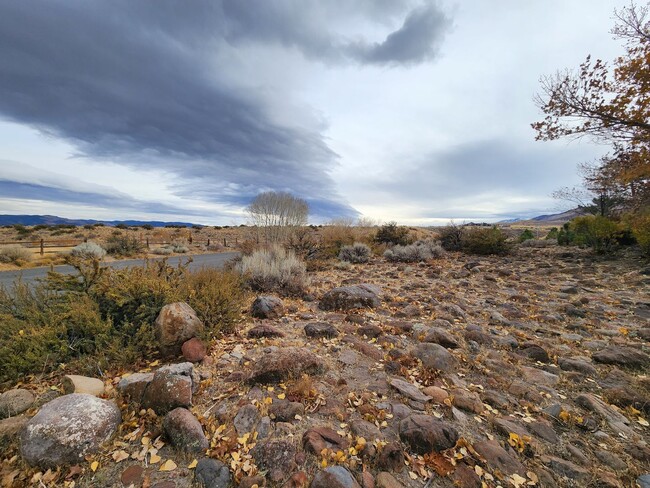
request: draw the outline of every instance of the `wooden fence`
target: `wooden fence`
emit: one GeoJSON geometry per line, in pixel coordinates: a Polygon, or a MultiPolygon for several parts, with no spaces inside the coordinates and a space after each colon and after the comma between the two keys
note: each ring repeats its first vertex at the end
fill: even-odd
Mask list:
{"type": "MultiPolygon", "coordinates": [[[[0,246],[7,245],[19,245],[26,248],[34,249],[38,249],[41,256],[45,253],[47,248],[72,248],[84,242],[88,242],[88,239],[79,239],[49,240],[41,239],[34,241],[0,241],[0,246]]],[[[191,235],[186,240],[189,245],[198,246],[204,245],[208,247],[212,245],[221,245],[224,247],[236,247],[238,244],[238,240],[235,236],[234,240],[228,241],[225,237],[221,239],[196,240],[191,235]]],[[[148,237],[139,236],[140,241],[147,250],[152,246],[161,245],[167,245],[177,240],[156,239],[148,237]]]]}

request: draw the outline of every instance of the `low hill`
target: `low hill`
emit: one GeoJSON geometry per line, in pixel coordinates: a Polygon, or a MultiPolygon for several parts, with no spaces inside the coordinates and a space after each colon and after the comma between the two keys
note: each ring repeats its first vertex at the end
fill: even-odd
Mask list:
{"type": "Polygon", "coordinates": [[[19,224],[28,226],[37,225],[75,225],[80,226],[101,223],[110,226],[115,226],[121,224],[132,226],[150,225],[154,227],[164,227],[169,225],[190,227],[196,224],[181,222],[148,221],[132,220],[116,220],[110,221],[87,219],[71,219],[49,215],[10,215],[4,214],[0,216],[0,225],[10,225],[19,224]]]}

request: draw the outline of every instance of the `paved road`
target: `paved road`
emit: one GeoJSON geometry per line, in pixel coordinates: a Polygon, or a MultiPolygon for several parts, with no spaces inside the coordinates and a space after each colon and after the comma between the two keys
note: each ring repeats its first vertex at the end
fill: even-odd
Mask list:
{"type": "MultiPolygon", "coordinates": [[[[18,271],[6,271],[0,272],[0,285],[9,289],[17,278],[22,277],[23,282],[30,283],[39,278],[45,277],[50,269],[50,267],[40,267],[38,268],[30,268],[18,271]]],[[[223,266],[225,262],[237,256],[240,253],[234,252],[227,252],[229,253],[201,254],[192,256],[193,262],[189,264],[190,269],[198,269],[204,267],[212,267],[219,268],[223,266]]],[[[134,266],[140,266],[144,265],[145,259],[133,259],[106,263],[107,266],[118,269],[134,266]]],[[[61,273],[72,273],[76,270],[70,266],[62,265],[60,266],[55,266],[54,270],[61,273]]],[[[181,259],[185,261],[188,256],[169,257],[167,260],[170,265],[177,265],[181,259]]],[[[163,258],[156,258],[149,261],[165,259],[163,258]]]]}

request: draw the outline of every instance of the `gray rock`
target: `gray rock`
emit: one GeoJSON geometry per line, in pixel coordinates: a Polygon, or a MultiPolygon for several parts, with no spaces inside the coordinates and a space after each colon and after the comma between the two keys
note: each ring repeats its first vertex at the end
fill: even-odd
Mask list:
{"type": "Polygon", "coordinates": [[[481,456],[485,458],[488,464],[492,468],[496,468],[503,473],[509,475],[518,474],[525,477],[526,469],[522,463],[512,454],[504,449],[495,441],[487,441],[479,441],[474,443],[474,448],[481,456]]]}
{"type": "Polygon", "coordinates": [[[260,413],[254,405],[250,404],[240,408],[235,417],[233,423],[238,435],[241,436],[246,433],[252,432],[260,421],[261,417],[260,413]]]}
{"type": "Polygon", "coordinates": [[[434,343],[438,344],[446,348],[454,349],[458,347],[458,342],[450,333],[443,329],[438,327],[431,327],[428,331],[423,339],[423,342],[434,343]]]}
{"type": "Polygon", "coordinates": [[[422,361],[423,366],[428,369],[433,369],[448,372],[452,371],[457,365],[456,359],[442,346],[438,344],[426,343],[420,343],[412,350],[411,354],[422,361]]]}
{"type": "Polygon", "coordinates": [[[574,480],[583,481],[591,477],[591,473],[590,471],[571,462],[554,456],[542,456],[541,459],[542,463],[552,469],[555,474],[574,480]]]}
{"type": "Polygon", "coordinates": [[[190,453],[195,453],[203,451],[209,447],[209,442],[204,433],[201,425],[194,415],[188,410],[184,408],[176,408],[167,414],[163,421],[163,428],[167,436],[170,440],[173,446],[182,451],[190,453]]]}
{"type": "Polygon", "coordinates": [[[320,471],[315,475],[310,486],[312,488],[361,488],[348,469],[341,466],[331,466],[320,471]]]}
{"type": "Polygon", "coordinates": [[[249,381],[253,383],[278,382],[290,377],[296,377],[303,373],[312,374],[319,374],[325,371],[325,365],[321,358],[307,349],[296,347],[286,347],[264,355],[255,362],[249,381]]]}
{"type": "Polygon", "coordinates": [[[304,331],[307,337],[316,338],[332,338],[338,336],[339,332],[332,324],[325,322],[315,322],[307,324],[304,328],[304,331]]]}
{"type": "Polygon", "coordinates": [[[66,464],[75,464],[83,461],[84,456],[97,452],[103,443],[109,440],[117,430],[121,422],[121,412],[114,402],[100,399],[88,394],[70,394],[58,398],[46,404],[25,426],[20,435],[20,447],[22,456],[28,464],[46,468],[51,468],[66,464]]]}
{"type": "Polygon", "coordinates": [[[30,408],[34,403],[36,399],[34,395],[31,391],[24,389],[12,389],[0,394],[0,419],[2,419],[20,414],[30,408]]]}
{"type": "Polygon", "coordinates": [[[118,391],[126,398],[133,402],[140,404],[142,400],[145,391],[150,382],[153,381],[154,373],[135,373],[128,376],[122,377],[117,386],[118,391]]]}
{"type": "Polygon", "coordinates": [[[285,310],[283,302],[280,298],[273,296],[260,296],[256,298],[251,307],[251,315],[254,317],[264,319],[276,319],[281,317],[285,314],[285,310]]]}
{"type": "Polygon", "coordinates": [[[229,488],[231,481],[230,469],[223,463],[221,461],[210,458],[203,458],[198,461],[195,470],[195,475],[198,481],[206,488],[229,488]]]}
{"type": "Polygon", "coordinates": [[[362,284],[358,285],[346,286],[332,289],[323,296],[320,302],[319,307],[323,310],[349,310],[357,308],[377,308],[381,304],[380,300],[381,290],[375,285],[362,284]]]}
{"type": "Polygon", "coordinates": [[[154,324],[155,335],[158,342],[161,353],[167,356],[180,355],[182,344],[192,338],[200,335],[204,328],[203,324],[194,311],[186,302],[177,302],[171,304],[165,305],[161,310],[154,324]]]}
{"type": "Polygon", "coordinates": [[[593,354],[592,357],[594,361],[605,364],[612,364],[636,368],[647,367],[650,363],[650,356],[639,350],[634,348],[621,346],[610,345],[604,349],[593,354]]]}
{"type": "Polygon", "coordinates": [[[597,372],[596,368],[591,364],[588,359],[584,358],[574,357],[576,358],[559,358],[558,363],[559,367],[564,371],[576,371],[584,374],[590,376],[595,376],[597,372]]]}
{"type": "Polygon", "coordinates": [[[163,366],[156,371],[152,380],[146,387],[141,404],[143,408],[150,408],[159,414],[164,414],[178,407],[190,407],[192,403],[192,394],[198,384],[198,378],[195,378],[192,364],[188,362],[171,365],[163,366]]]}
{"type": "Polygon", "coordinates": [[[258,467],[268,471],[267,476],[272,482],[277,483],[287,479],[296,468],[295,458],[296,454],[296,449],[293,443],[285,440],[271,440],[260,442],[250,451],[258,467]]]}
{"type": "Polygon", "coordinates": [[[640,488],[650,488],[650,474],[643,474],[637,478],[636,482],[639,487],[640,488]]]}
{"type": "Polygon", "coordinates": [[[416,401],[423,402],[427,402],[431,400],[431,398],[420,391],[416,386],[401,379],[397,378],[393,378],[388,382],[391,386],[399,391],[403,395],[416,401]]]}

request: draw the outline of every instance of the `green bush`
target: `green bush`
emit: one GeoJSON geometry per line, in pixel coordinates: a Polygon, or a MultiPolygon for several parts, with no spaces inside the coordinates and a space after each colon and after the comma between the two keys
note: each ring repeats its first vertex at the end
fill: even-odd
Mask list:
{"type": "Polygon", "coordinates": [[[31,373],[47,372],[62,363],[69,363],[67,370],[87,374],[104,368],[130,364],[155,355],[157,351],[153,325],[162,307],[170,302],[185,301],[193,307],[206,326],[206,337],[235,330],[246,297],[238,274],[211,269],[192,272],[184,265],[172,267],[163,262],[150,263],[148,267],[136,267],[120,270],[99,267],[99,260],[87,261],[72,258],[68,261],[77,268],[78,274],[74,277],[51,272],[45,282],[29,286],[18,282],[10,292],[0,287],[0,383],[13,381],[31,373]]]}
{"type": "Polygon", "coordinates": [[[378,244],[401,245],[408,245],[411,241],[409,237],[409,228],[402,226],[398,226],[396,222],[390,222],[385,224],[378,229],[374,239],[378,244]]]}
{"type": "Polygon", "coordinates": [[[519,236],[519,242],[521,243],[527,240],[534,239],[535,237],[534,233],[529,229],[525,229],[519,236]]]}
{"type": "Polygon", "coordinates": [[[606,217],[600,216],[584,216],[573,219],[569,224],[569,231],[567,234],[568,243],[592,248],[598,253],[607,253],[613,251],[618,245],[618,241],[622,236],[624,229],[620,224],[606,217]]]}
{"type": "Polygon", "coordinates": [[[548,240],[557,240],[558,238],[559,231],[558,230],[556,227],[552,227],[547,234],[545,238],[548,240]]]}
{"type": "Polygon", "coordinates": [[[449,225],[438,229],[438,240],[443,248],[448,251],[461,251],[463,246],[463,239],[465,232],[464,227],[451,223],[449,225]]]}
{"type": "Polygon", "coordinates": [[[627,220],[632,231],[634,237],[644,253],[650,257],[650,211],[646,211],[645,213],[638,213],[632,214],[627,217],[627,220]]]}
{"type": "Polygon", "coordinates": [[[116,235],[114,234],[107,239],[104,247],[108,254],[118,256],[132,256],[139,253],[144,249],[137,237],[133,236],[128,236],[116,235]]]}
{"type": "Polygon", "coordinates": [[[477,227],[466,229],[462,239],[462,250],[470,254],[485,255],[489,255],[493,254],[500,255],[506,255],[510,250],[510,246],[507,241],[507,236],[502,230],[495,226],[487,228],[485,227],[477,227]]]}

